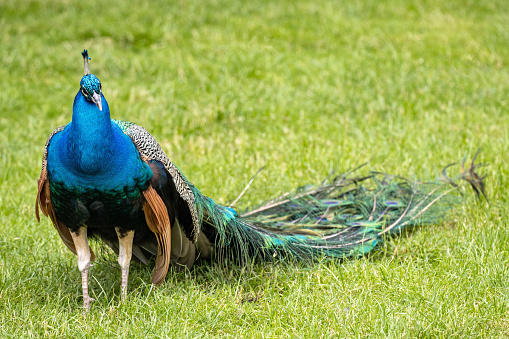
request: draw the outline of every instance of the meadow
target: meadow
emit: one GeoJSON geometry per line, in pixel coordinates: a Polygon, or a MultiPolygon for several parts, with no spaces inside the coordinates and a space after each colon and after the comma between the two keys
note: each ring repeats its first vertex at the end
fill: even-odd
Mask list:
{"type": "Polygon", "coordinates": [[[189,0],[139,2],[126,0],[115,2],[60,0],[1,0],[0,13],[0,337],[146,338],[187,337],[318,338],[410,338],[489,338],[509,336],[509,168],[507,164],[509,148],[509,1],[411,0],[380,1],[286,0],[275,1],[189,0]],[[201,191],[222,204],[233,201],[258,169],[267,165],[237,204],[242,210],[308,183],[319,183],[333,170],[343,172],[369,161],[368,169],[424,180],[436,177],[445,165],[480,153],[489,201],[479,200],[467,186],[463,202],[448,213],[442,222],[392,239],[369,256],[340,262],[319,262],[313,265],[255,263],[248,267],[200,263],[187,273],[170,273],[164,285],[156,290],[150,284],[152,267],[131,265],[128,301],[120,303],[120,269],[112,252],[95,242],[92,246],[99,256],[91,271],[91,296],[96,299],[88,316],[82,316],[81,279],[74,256],[65,247],[48,219],[37,222],[33,211],[44,143],[52,130],[71,120],[72,106],[84,70],[80,53],[85,47],[90,51],[92,72],[100,78],[113,118],[132,121],[145,127],[156,137],[170,158],[201,191]]]}

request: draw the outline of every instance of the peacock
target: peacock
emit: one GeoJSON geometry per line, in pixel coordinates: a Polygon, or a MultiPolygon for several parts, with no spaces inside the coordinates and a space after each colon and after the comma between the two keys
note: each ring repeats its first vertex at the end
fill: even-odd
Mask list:
{"type": "Polygon", "coordinates": [[[318,258],[342,259],[366,255],[379,246],[388,236],[416,226],[437,222],[454,202],[454,196],[448,193],[458,189],[457,179],[466,179],[478,194],[485,194],[483,179],[476,172],[475,157],[456,179],[450,179],[444,169],[444,179],[433,183],[415,182],[396,176],[373,172],[365,175],[354,175],[354,171],[330,177],[319,185],[309,185],[241,213],[230,206],[222,206],[201,193],[168,158],[154,137],[142,127],[130,122],[112,119],[99,79],[91,73],[88,52],[83,50],[84,74],[80,82],[80,88],[74,99],[72,121],[54,130],[45,143],[35,207],[36,217],[40,222],[39,209],[49,217],[63,242],[77,257],[82,280],[83,308],[90,310],[92,299],[88,291],[89,268],[95,257],[87,238],[98,238],[114,250],[121,268],[121,300],[126,299],[130,264],[132,260],[147,264],[155,257],[152,284],[162,284],[171,264],[177,269],[191,269],[197,259],[221,260],[229,259],[244,265],[254,260],[267,261],[292,260],[312,261],[318,258]]]}

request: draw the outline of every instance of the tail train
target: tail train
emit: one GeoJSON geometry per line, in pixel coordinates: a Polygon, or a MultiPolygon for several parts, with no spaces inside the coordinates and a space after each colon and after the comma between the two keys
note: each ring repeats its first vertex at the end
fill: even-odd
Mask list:
{"type": "Polygon", "coordinates": [[[202,218],[202,231],[210,242],[218,258],[228,258],[246,262],[256,259],[272,261],[290,257],[300,261],[312,260],[322,256],[339,259],[366,255],[380,245],[387,236],[395,235],[419,225],[427,225],[439,222],[450,208],[459,202],[458,194],[450,194],[460,189],[459,180],[465,180],[470,184],[478,197],[486,195],[482,177],[477,174],[476,170],[480,165],[475,164],[477,153],[467,169],[463,160],[460,175],[452,180],[447,174],[448,165],[442,172],[443,178],[434,182],[414,182],[404,178],[374,171],[365,176],[352,176],[357,169],[336,177],[318,186],[307,186],[301,187],[291,194],[285,194],[256,208],[239,214],[232,208],[217,204],[211,199],[201,194],[197,188],[191,185],[196,201],[196,206],[202,218]]]}

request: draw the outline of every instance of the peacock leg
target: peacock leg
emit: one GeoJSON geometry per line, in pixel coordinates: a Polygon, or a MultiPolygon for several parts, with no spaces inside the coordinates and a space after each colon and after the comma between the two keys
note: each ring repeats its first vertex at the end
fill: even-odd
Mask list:
{"type": "Polygon", "coordinates": [[[78,267],[81,273],[82,277],[83,306],[87,312],[90,311],[91,304],[94,299],[90,298],[88,291],[88,277],[91,260],[91,255],[87,237],[87,226],[82,226],[84,227],[79,228],[77,232],[70,232],[75,246],[78,259],[78,267]]]}
{"type": "Polygon", "coordinates": [[[127,290],[129,270],[130,263],[132,255],[132,248],[133,244],[134,230],[123,231],[121,228],[115,227],[119,241],[119,253],[118,262],[121,268],[121,280],[122,278],[121,287],[121,291],[122,295],[121,298],[123,302],[126,299],[127,295],[127,290]]]}

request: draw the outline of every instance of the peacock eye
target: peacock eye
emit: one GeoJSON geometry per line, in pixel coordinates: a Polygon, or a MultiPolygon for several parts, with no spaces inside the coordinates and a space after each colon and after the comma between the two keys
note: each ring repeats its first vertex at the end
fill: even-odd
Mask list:
{"type": "Polygon", "coordinates": [[[82,88],[81,87],[81,91],[84,96],[87,97],[87,95],[86,91],[82,88]]]}

